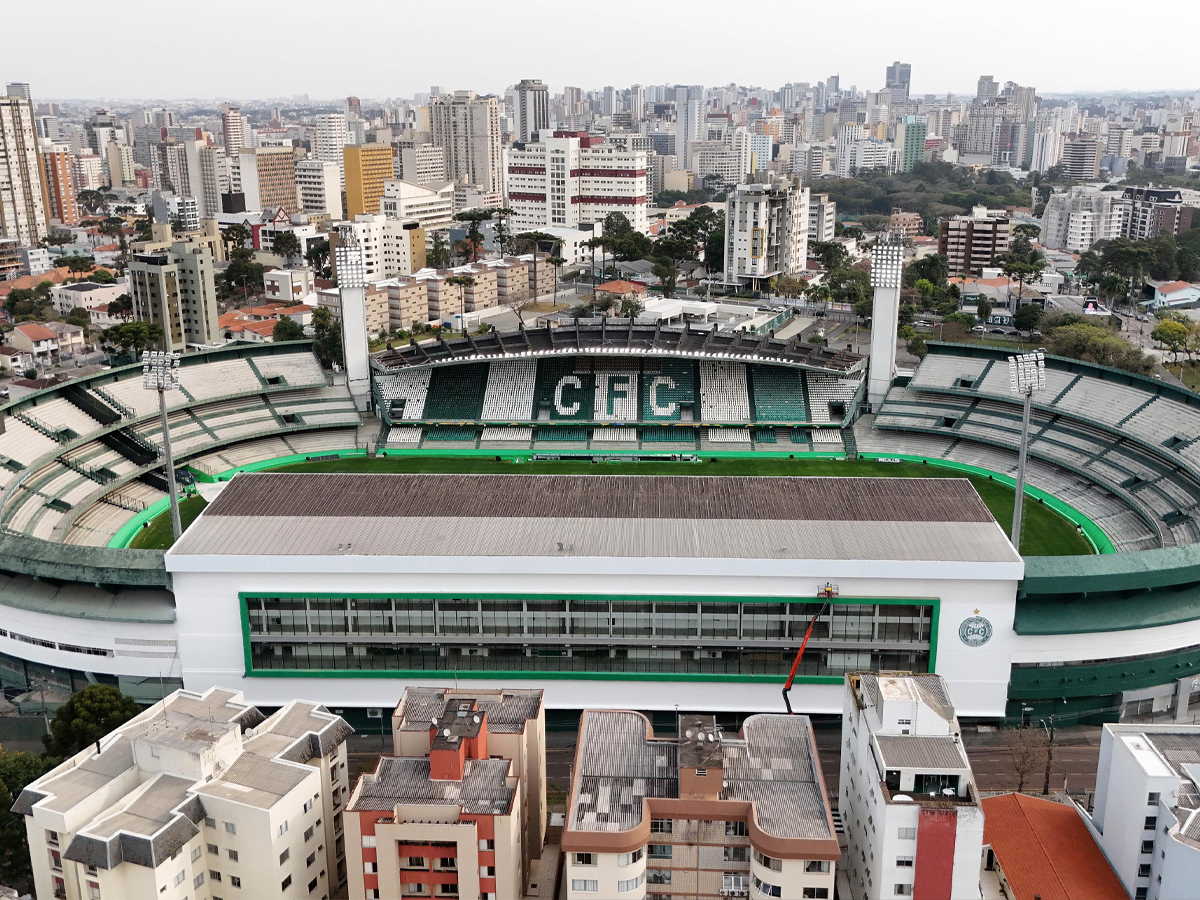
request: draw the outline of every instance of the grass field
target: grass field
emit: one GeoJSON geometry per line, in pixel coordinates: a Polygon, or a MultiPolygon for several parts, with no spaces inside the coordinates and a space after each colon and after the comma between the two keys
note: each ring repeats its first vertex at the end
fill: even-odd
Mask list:
{"type": "MultiPolygon", "coordinates": [[[[354,457],[290,465],[274,470],[279,472],[453,474],[608,474],[804,476],[903,477],[967,477],[1007,534],[1010,529],[1015,491],[1009,487],[985,478],[913,463],[888,463],[866,460],[723,459],[692,464],[673,462],[593,463],[581,461],[510,462],[478,457],[392,457],[376,459],[354,457]]],[[[1021,553],[1032,556],[1089,555],[1093,549],[1069,521],[1027,497],[1024,509],[1021,553]]],[[[157,517],[134,538],[131,548],[166,549],[172,542],[169,513],[157,517]]],[[[205,500],[195,496],[181,504],[181,519],[185,529],[204,507],[205,500]]]]}

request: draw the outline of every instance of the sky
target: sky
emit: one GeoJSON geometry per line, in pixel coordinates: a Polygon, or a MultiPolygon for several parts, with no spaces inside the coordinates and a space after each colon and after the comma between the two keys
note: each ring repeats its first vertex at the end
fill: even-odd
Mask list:
{"type": "MultiPolygon", "coordinates": [[[[62,26],[97,21],[94,0],[60,0],[52,4],[8,0],[0,81],[30,81],[35,99],[262,99],[307,94],[314,100],[354,95],[373,99],[409,97],[432,86],[495,93],[525,77],[542,79],[556,93],[568,84],[589,89],[638,83],[737,84],[776,88],[789,81],[814,83],[836,73],[843,88],[880,89],[886,65],[897,59],[912,63],[912,94],[973,93],[980,73],[1037,87],[1040,93],[1176,90],[1194,93],[1200,79],[1179,47],[1130,49],[1124,29],[1135,26],[1127,3],[1011,0],[1004,5],[926,0],[916,2],[759,0],[743,5],[725,0],[602,0],[590,4],[540,0],[440,0],[286,0],[204,4],[119,0],[105,8],[104,28],[62,26]]],[[[1200,6],[1193,0],[1159,0],[1153,20],[1181,34],[1200,28],[1200,6]]]]}

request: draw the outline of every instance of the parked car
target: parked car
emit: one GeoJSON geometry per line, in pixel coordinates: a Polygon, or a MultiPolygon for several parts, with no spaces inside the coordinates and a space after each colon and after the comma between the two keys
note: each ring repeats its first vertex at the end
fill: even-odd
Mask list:
{"type": "Polygon", "coordinates": [[[973,327],[970,329],[972,333],[982,334],[986,332],[986,330],[983,325],[979,325],[973,327]]]}

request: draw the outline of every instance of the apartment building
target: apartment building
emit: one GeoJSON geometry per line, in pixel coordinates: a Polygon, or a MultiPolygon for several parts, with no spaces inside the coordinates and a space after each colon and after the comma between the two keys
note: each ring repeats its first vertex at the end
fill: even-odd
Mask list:
{"type": "Polygon", "coordinates": [[[724,283],[741,288],[759,289],[776,276],[803,273],[807,260],[810,191],[801,187],[799,178],[770,176],[770,180],[739,185],[727,196],[725,229],[726,241],[724,283]]]}
{"type": "Polygon", "coordinates": [[[549,94],[547,86],[542,82],[528,79],[524,79],[514,87],[516,102],[516,120],[514,129],[517,141],[528,142],[537,139],[539,132],[549,128],[550,121],[549,108],[549,94]]]}
{"type": "Polygon", "coordinates": [[[541,690],[408,688],[392,716],[393,756],[381,758],[374,772],[361,776],[347,806],[347,831],[351,857],[349,893],[350,900],[370,900],[454,895],[462,900],[504,900],[524,896],[530,860],[540,856],[546,824],[545,716],[541,690]]]}
{"type": "MultiPolygon", "coordinates": [[[[364,315],[367,337],[373,339],[388,331],[391,327],[388,289],[386,282],[366,282],[365,287],[364,315]]],[[[316,305],[329,311],[335,321],[342,322],[343,312],[340,291],[336,288],[323,288],[316,291],[316,305]]]]}
{"type": "Polygon", "coordinates": [[[810,194],[808,220],[808,242],[827,242],[834,240],[836,219],[836,202],[830,200],[828,194],[810,194]]]}
{"type": "Polygon", "coordinates": [[[295,162],[295,175],[298,194],[299,209],[311,217],[325,218],[325,221],[336,221],[344,219],[341,192],[341,168],[332,161],[317,159],[308,159],[295,162]]]}
{"type": "Polygon", "coordinates": [[[1175,188],[1150,187],[1130,187],[1125,189],[1119,202],[1122,218],[1120,235],[1133,240],[1148,240],[1165,233],[1176,236],[1192,227],[1195,210],[1192,206],[1184,206],[1182,190],[1175,188]]]}
{"type": "Polygon", "coordinates": [[[455,200],[455,182],[446,182],[423,185],[401,180],[393,180],[386,183],[380,202],[380,211],[387,219],[419,222],[428,237],[435,232],[447,232],[454,222],[455,200]]]}
{"type": "Polygon", "coordinates": [[[923,233],[924,227],[923,217],[918,212],[906,212],[898,207],[893,207],[888,222],[888,230],[899,235],[904,240],[911,240],[923,233]]]}
{"type": "Polygon", "coordinates": [[[46,177],[47,197],[49,204],[49,216],[65,225],[78,225],[81,217],[76,197],[78,192],[75,179],[74,163],[69,147],[65,145],[42,143],[41,157],[46,177]]]}
{"type": "Polygon", "coordinates": [[[629,149],[585,132],[557,131],[535,143],[515,144],[507,153],[505,186],[508,207],[513,210],[511,225],[514,233],[550,227],[570,228],[601,222],[612,212],[622,212],[634,229],[649,234],[646,151],[629,149]]]}
{"type": "Polygon", "coordinates": [[[630,896],[648,898],[749,896],[825,900],[834,896],[835,867],[841,856],[809,718],[805,716],[756,715],[746,719],[738,736],[723,734],[711,715],[680,715],[677,738],[657,739],[647,718],[638,712],[587,710],[582,714],[562,843],[566,859],[565,881],[569,900],[630,896]]]}
{"type": "Polygon", "coordinates": [[[212,251],[206,246],[196,242],[175,241],[167,248],[154,250],[135,248],[127,273],[134,315],[137,320],[160,324],[170,351],[177,351],[211,343],[219,337],[217,306],[212,251]]]}
{"type": "Polygon", "coordinates": [[[1196,895],[1196,886],[1200,879],[1200,776],[1196,762],[1200,757],[1200,726],[1180,724],[1147,725],[1133,724],[1105,724],[1102,731],[1093,809],[1079,811],[1130,898],[1137,900],[1186,900],[1196,895]]]}
{"type": "Polygon", "coordinates": [[[295,168],[295,157],[292,147],[257,147],[242,149],[239,154],[239,162],[234,178],[234,192],[244,194],[245,208],[251,210],[273,209],[294,212],[299,207],[295,168]]]}
{"type": "Polygon", "coordinates": [[[339,168],[339,184],[344,187],[344,149],[346,145],[347,119],[345,115],[340,113],[316,115],[315,126],[312,142],[313,157],[318,160],[332,162],[339,168]]]}
{"type": "Polygon", "coordinates": [[[397,277],[378,282],[388,292],[389,328],[393,330],[411,330],[414,325],[427,323],[429,319],[429,306],[425,281],[410,277],[397,277]]]}
{"type": "Polygon", "coordinates": [[[729,132],[724,140],[693,141],[690,145],[690,156],[687,167],[703,184],[707,180],[726,186],[742,182],[754,169],[754,153],[752,149],[754,135],[744,128],[738,128],[729,132]]]}
{"type": "Polygon", "coordinates": [[[1066,177],[1077,180],[1088,181],[1099,178],[1102,149],[1098,136],[1090,134],[1080,134],[1066,138],[1064,142],[1061,163],[1066,177]]]}
{"type": "Polygon", "coordinates": [[[939,226],[938,253],[948,256],[951,274],[969,273],[981,274],[981,268],[997,266],[1000,257],[1010,250],[1010,221],[1007,216],[981,206],[974,208],[970,215],[960,215],[942,219],[939,226]]]}
{"type": "Polygon", "coordinates": [[[839,805],[848,843],[846,867],[853,900],[907,897],[978,897],[984,822],[970,766],[961,742],[961,732],[945,681],[935,674],[885,676],[865,673],[847,676],[843,706],[839,805]]]}
{"type": "Polygon", "coordinates": [[[499,190],[503,186],[499,107],[496,97],[477,97],[474,91],[460,91],[431,98],[430,113],[433,143],[444,149],[447,177],[455,181],[465,175],[468,183],[480,185],[486,190],[499,190]]]}
{"type": "Polygon", "coordinates": [[[135,178],[135,164],[132,148],[113,141],[105,146],[104,151],[110,185],[115,188],[133,186],[135,178]]]}
{"type": "Polygon", "coordinates": [[[227,103],[222,103],[221,109],[222,141],[226,156],[232,158],[237,158],[240,152],[246,144],[246,121],[240,112],[240,108],[227,103]]]}
{"type": "Polygon", "coordinates": [[[447,182],[445,152],[443,148],[434,144],[421,144],[401,141],[397,148],[394,163],[394,174],[397,179],[424,186],[447,182]]]}
{"type": "MultiPolygon", "coordinates": [[[[393,219],[381,214],[361,214],[351,222],[338,222],[329,234],[331,251],[351,237],[362,248],[366,280],[378,280],[399,275],[410,275],[425,267],[426,233],[418,221],[393,219]]],[[[336,259],[332,271],[336,277],[336,259]]]]}
{"type": "Polygon", "coordinates": [[[394,177],[393,151],[389,144],[366,144],[344,147],[344,163],[347,217],[352,219],[361,214],[372,214],[380,212],[380,199],[384,192],[384,185],[394,177]]]}
{"type": "Polygon", "coordinates": [[[346,880],[342,810],[347,795],[346,740],[353,729],[316,703],[294,700],[269,717],[244,701],[241,694],[215,687],[201,693],[178,690],[26,787],[12,808],[25,819],[38,896],[82,900],[120,900],[124,898],[262,897],[331,898],[346,880]]]}
{"type": "Polygon", "coordinates": [[[49,233],[49,205],[31,100],[17,96],[0,96],[0,237],[14,237],[24,246],[37,246],[49,233]]]}
{"type": "Polygon", "coordinates": [[[1124,211],[1120,199],[1112,192],[1105,192],[1090,186],[1074,186],[1067,191],[1052,194],[1048,199],[1041,221],[1040,243],[1048,249],[1082,252],[1098,242],[1120,236],[1123,226],[1124,211]]]}

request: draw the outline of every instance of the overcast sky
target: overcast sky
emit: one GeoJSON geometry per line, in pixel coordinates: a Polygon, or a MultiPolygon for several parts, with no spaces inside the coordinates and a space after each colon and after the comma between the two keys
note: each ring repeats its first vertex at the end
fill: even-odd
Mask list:
{"type": "MultiPolygon", "coordinates": [[[[880,89],[886,65],[896,59],[912,63],[912,93],[973,93],[980,73],[1033,86],[1046,93],[1176,89],[1194,92],[1200,79],[1181,45],[1147,46],[1129,32],[1144,36],[1128,3],[1011,0],[1003,4],[943,0],[838,2],[696,0],[670,3],[659,0],[601,0],[589,3],[486,0],[284,0],[210,4],[121,0],[99,7],[91,0],[59,0],[53,4],[7,0],[0,81],[30,81],[35,99],[102,98],[269,98],[308,93],[313,100],[353,94],[365,98],[407,97],[432,85],[494,93],[524,77],[540,78],[558,93],[566,83],[587,89],[643,83],[741,84],[775,88],[788,81],[816,82],[838,72],[843,88],[880,89]]],[[[1160,0],[1152,6],[1155,35],[1194,33],[1200,25],[1200,6],[1193,0],[1160,0]]]]}

